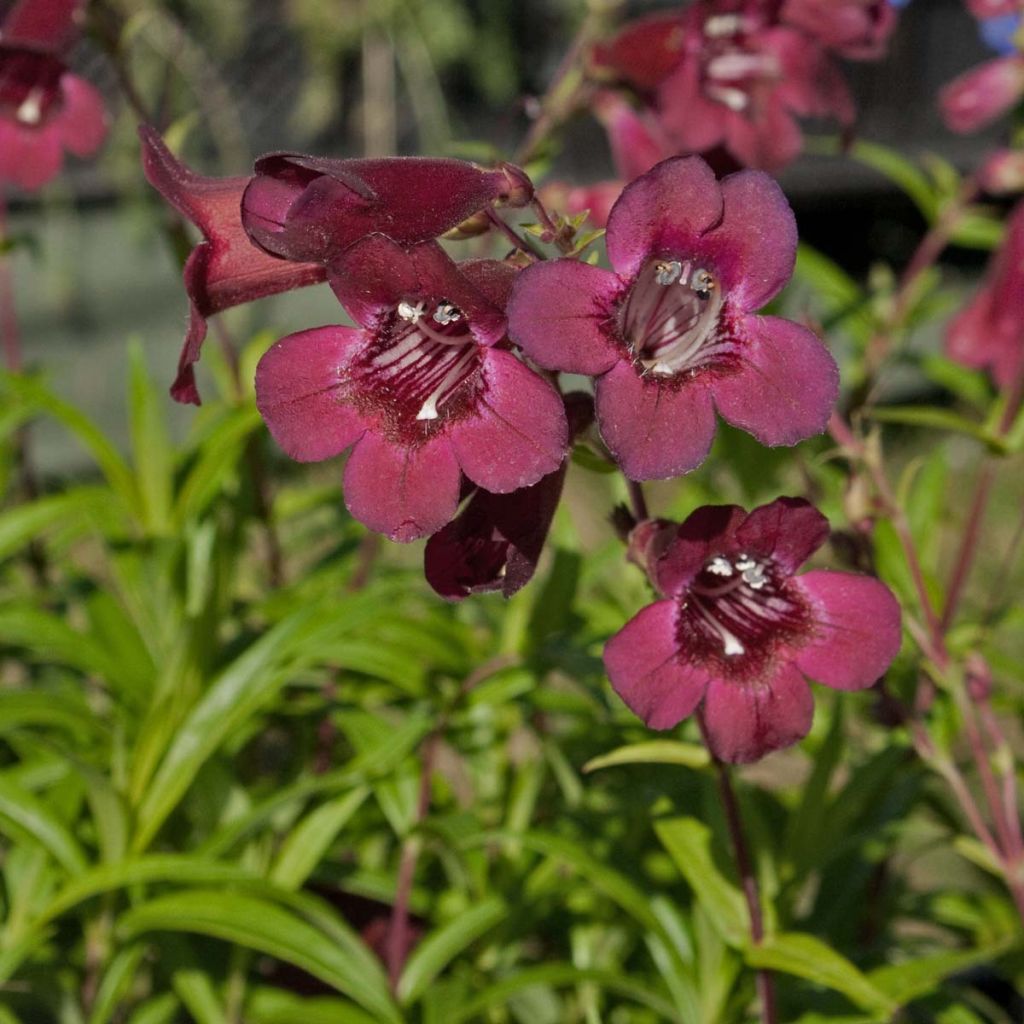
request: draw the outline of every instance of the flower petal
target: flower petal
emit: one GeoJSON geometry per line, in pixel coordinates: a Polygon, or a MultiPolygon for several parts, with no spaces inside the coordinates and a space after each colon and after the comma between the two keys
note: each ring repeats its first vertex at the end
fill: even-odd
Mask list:
{"type": "Polygon", "coordinates": [[[719,183],[707,163],[698,157],[674,157],[664,161],[626,187],[609,215],[607,234],[607,250],[612,267],[622,279],[634,277],[653,254],[700,252],[698,238],[721,219],[723,206],[719,183]]]}
{"type": "Polygon", "coordinates": [[[622,356],[604,327],[611,319],[613,305],[623,286],[614,274],[578,261],[562,259],[533,265],[521,272],[514,286],[508,308],[508,334],[531,359],[547,369],[590,375],[600,374],[611,368],[622,356]]]}
{"type": "Polygon", "coordinates": [[[804,737],[811,728],[814,710],[813,696],[807,682],[791,663],[779,662],[771,678],[755,682],[742,682],[712,679],[708,687],[703,708],[704,721],[711,751],[719,760],[731,763],[747,763],[755,761],[772,752],[791,745],[804,737]]]}
{"type": "Polygon", "coordinates": [[[844,690],[855,690],[870,686],[883,675],[899,651],[901,640],[901,613],[898,603],[889,589],[877,579],[853,574],[818,570],[801,575],[792,581],[808,598],[815,611],[817,633],[814,642],[798,651],[795,658],[798,669],[825,685],[844,690]]]}
{"type": "Polygon", "coordinates": [[[0,182],[11,181],[26,190],[36,190],[51,181],[59,172],[63,157],[59,135],[53,124],[36,127],[28,127],[0,117],[0,182]]]}
{"type": "Polygon", "coordinates": [[[687,473],[700,465],[709,452],[715,431],[715,419],[709,391],[698,379],[679,386],[661,382],[649,376],[641,378],[629,362],[621,362],[597,380],[595,390],[598,422],[603,439],[627,476],[635,480],[664,479],[687,473]]]}
{"type": "Polygon", "coordinates": [[[978,130],[1007,112],[1018,103],[1024,94],[1024,55],[1015,54],[988,61],[960,75],[942,89],[939,94],[940,111],[947,126],[956,133],[968,133],[978,130]]]}
{"type": "Polygon", "coordinates": [[[482,353],[482,388],[475,414],[455,423],[451,431],[451,444],[463,471],[469,479],[493,493],[507,493],[534,484],[542,477],[557,470],[565,458],[568,445],[568,429],[563,402],[556,389],[508,352],[491,349],[482,353]]]}
{"type": "Polygon", "coordinates": [[[620,178],[629,183],[675,152],[660,125],[648,112],[636,110],[619,91],[603,90],[596,94],[591,103],[591,111],[601,122],[606,131],[614,165],[620,178]]]}
{"type": "Polygon", "coordinates": [[[367,425],[356,410],[345,402],[343,369],[365,340],[360,331],[344,327],[323,327],[293,334],[279,341],[265,353],[258,364],[255,381],[257,406],[279,446],[289,457],[302,462],[320,461],[338,454],[363,435],[367,425]]]}
{"type": "Polygon", "coordinates": [[[674,601],[664,600],[648,606],[642,610],[608,641],[604,651],[604,664],[613,687],[629,708],[651,728],[662,730],[671,728],[694,711],[705,691],[708,676],[701,670],[679,660],[675,632],[676,609],[674,601]]]}
{"type": "Polygon", "coordinates": [[[61,78],[60,86],[64,99],[64,107],[59,116],[60,132],[63,143],[69,151],[80,157],[89,157],[99,149],[105,139],[108,127],[107,118],[102,96],[91,84],[78,76],[66,72],[61,78]]]}
{"type": "Polygon", "coordinates": [[[652,90],[669,74],[681,59],[686,38],[686,23],[677,10],[665,13],[661,12],[632,20],[611,39],[594,47],[592,58],[597,70],[602,73],[612,73],[639,90],[652,90]]]}
{"type": "Polygon", "coordinates": [[[702,238],[700,254],[711,262],[719,276],[732,306],[744,312],[756,311],[775,296],[791,278],[794,268],[798,238],[796,222],[791,208],[781,188],[769,175],[761,171],[747,170],[728,176],[722,181],[723,215],[721,223],[702,238]]]}
{"type": "Polygon", "coordinates": [[[454,518],[459,499],[460,477],[459,467],[446,434],[441,434],[417,447],[402,446],[388,441],[375,433],[367,432],[353,449],[345,469],[344,486],[346,505],[353,516],[372,530],[385,534],[393,540],[405,543],[435,533],[454,518]]]}
{"type": "Polygon", "coordinates": [[[84,7],[84,0],[19,0],[10,10],[0,26],[0,36],[5,46],[27,47],[44,53],[57,53],[72,41],[79,31],[75,16],[79,8],[84,7]]]}
{"type": "Polygon", "coordinates": [[[787,574],[791,574],[805,562],[828,538],[830,530],[828,520],[812,505],[803,499],[782,497],[770,503],[754,509],[736,531],[735,540],[740,549],[757,557],[770,558],[787,574]]]}
{"type": "Polygon", "coordinates": [[[750,433],[767,446],[792,445],[825,430],[839,392],[839,373],[834,359],[819,338],[806,328],[782,318],[749,316],[743,322],[743,341],[741,370],[714,382],[714,400],[719,413],[730,423],[750,433]]]}

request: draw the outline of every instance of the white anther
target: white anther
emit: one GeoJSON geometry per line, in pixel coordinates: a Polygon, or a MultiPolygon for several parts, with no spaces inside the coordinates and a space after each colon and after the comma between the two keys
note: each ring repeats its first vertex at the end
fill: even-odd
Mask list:
{"type": "Polygon", "coordinates": [[[668,286],[679,280],[682,273],[682,266],[680,262],[675,260],[658,262],[655,267],[655,279],[658,285],[668,286]]]}
{"type": "Polygon", "coordinates": [[[17,109],[15,116],[17,121],[23,124],[35,126],[39,124],[42,118],[42,102],[43,92],[39,89],[32,89],[17,109]]]}
{"type": "Polygon", "coordinates": [[[721,556],[715,556],[707,566],[707,571],[715,575],[726,577],[731,577],[733,574],[733,567],[729,560],[721,556]]]}
{"type": "Polygon", "coordinates": [[[757,565],[742,572],[743,581],[754,590],[760,590],[768,581],[762,566],[757,565]]]}
{"type": "Polygon", "coordinates": [[[739,14],[723,14],[710,17],[705,22],[703,28],[705,36],[712,38],[718,38],[730,36],[736,34],[744,28],[744,19],[739,14]]]}
{"type": "Polygon", "coordinates": [[[422,301],[414,305],[407,300],[402,300],[397,307],[397,313],[399,317],[406,321],[415,322],[423,315],[425,307],[422,301]]]}
{"type": "Polygon", "coordinates": [[[745,649],[742,643],[730,632],[723,627],[722,631],[724,643],[724,652],[726,656],[738,656],[745,654],[745,649]]]}
{"type": "Polygon", "coordinates": [[[707,270],[703,268],[697,268],[691,276],[689,284],[692,290],[700,297],[705,299],[710,297],[710,293],[716,286],[716,282],[714,276],[707,270]]]}
{"type": "Polygon", "coordinates": [[[437,324],[446,325],[459,321],[462,317],[461,310],[452,303],[445,301],[441,301],[433,314],[432,318],[437,324]]]}
{"type": "Polygon", "coordinates": [[[756,568],[757,564],[756,560],[746,553],[740,553],[737,557],[734,563],[737,570],[744,572],[756,568]]]}

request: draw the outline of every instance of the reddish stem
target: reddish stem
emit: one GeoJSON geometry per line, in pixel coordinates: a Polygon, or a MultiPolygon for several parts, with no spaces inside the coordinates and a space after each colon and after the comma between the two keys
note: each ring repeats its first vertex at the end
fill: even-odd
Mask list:
{"type": "MultiPolygon", "coordinates": [[[[712,754],[726,821],[734,851],[736,863],[749,913],[751,938],[755,945],[759,945],[764,939],[764,925],[758,884],[744,830],[740,808],[728,766],[712,754]]],[[[759,969],[756,975],[756,983],[761,1009],[762,1024],[776,1024],[777,1018],[773,975],[769,970],[759,969]]],[[[697,719],[706,747],[711,750],[708,733],[702,715],[698,714],[697,719]]]]}

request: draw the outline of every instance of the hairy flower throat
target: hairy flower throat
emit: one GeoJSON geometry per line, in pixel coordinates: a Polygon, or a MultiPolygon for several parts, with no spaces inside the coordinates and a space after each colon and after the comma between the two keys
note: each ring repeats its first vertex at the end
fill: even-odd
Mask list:
{"type": "Polygon", "coordinates": [[[734,350],[733,342],[721,336],[720,323],[724,296],[720,283],[712,271],[690,260],[660,259],[649,262],[640,272],[623,307],[622,328],[636,359],[644,366],[644,372],[662,376],[671,376],[699,369],[717,362],[734,350]]]}

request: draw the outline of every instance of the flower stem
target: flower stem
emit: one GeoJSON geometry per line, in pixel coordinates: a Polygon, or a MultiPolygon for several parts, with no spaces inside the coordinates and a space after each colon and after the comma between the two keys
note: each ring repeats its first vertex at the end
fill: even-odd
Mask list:
{"type": "Polygon", "coordinates": [[[534,262],[540,261],[544,258],[535,248],[489,206],[485,212],[492,225],[509,240],[516,249],[522,252],[534,262]]]}
{"type": "MultiPolygon", "coordinates": [[[[712,761],[715,767],[727,826],[730,835],[737,867],[749,913],[751,938],[756,946],[764,939],[764,925],[758,884],[744,830],[740,808],[729,767],[712,754],[712,761]]],[[[776,1024],[777,1016],[773,975],[769,970],[759,969],[756,975],[756,984],[761,1010],[762,1024],[776,1024]]],[[[698,714],[697,719],[705,745],[710,752],[709,736],[702,715],[698,714]]]]}
{"type": "Polygon", "coordinates": [[[626,478],[627,489],[629,497],[630,507],[633,515],[638,523],[650,518],[647,504],[642,485],[640,482],[626,478]]]}

